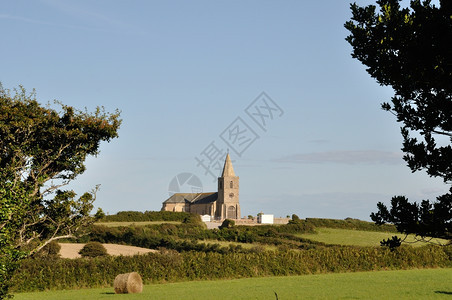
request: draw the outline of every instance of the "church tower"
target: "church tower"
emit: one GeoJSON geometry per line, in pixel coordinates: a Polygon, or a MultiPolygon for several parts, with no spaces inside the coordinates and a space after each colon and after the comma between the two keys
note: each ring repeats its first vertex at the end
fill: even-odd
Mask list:
{"type": "Polygon", "coordinates": [[[222,174],[218,179],[218,196],[216,213],[216,217],[220,219],[240,219],[239,189],[239,177],[235,175],[232,164],[229,154],[227,154],[222,174]]]}

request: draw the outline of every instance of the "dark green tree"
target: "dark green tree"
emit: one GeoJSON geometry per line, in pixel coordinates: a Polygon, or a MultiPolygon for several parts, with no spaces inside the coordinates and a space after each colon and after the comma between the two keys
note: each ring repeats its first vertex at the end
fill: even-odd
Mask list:
{"type": "Polygon", "coordinates": [[[104,219],[106,216],[103,210],[101,210],[103,209],[99,207],[97,211],[94,216],[97,221],[104,219]]]}
{"type": "MultiPolygon", "coordinates": [[[[352,57],[357,59],[367,67],[367,71],[380,85],[392,87],[395,93],[390,102],[382,103],[382,109],[391,112],[401,124],[404,158],[412,172],[425,170],[429,176],[442,178],[446,184],[451,184],[452,178],[452,49],[450,45],[452,39],[452,1],[440,0],[437,6],[428,1],[411,1],[409,7],[402,8],[398,0],[378,0],[375,5],[360,7],[355,4],[351,5],[352,19],[344,24],[351,33],[346,39],[353,48],[352,57]]],[[[378,203],[378,212],[371,215],[372,220],[379,224],[387,222],[395,224],[398,230],[404,233],[413,233],[422,238],[428,236],[452,239],[451,227],[452,217],[452,196],[450,192],[439,197],[434,201],[424,200],[420,203],[410,203],[405,197],[399,196],[392,198],[390,210],[382,203],[378,203]]]]}
{"type": "Polygon", "coordinates": [[[93,113],[78,111],[72,107],[57,103],[61,111],[40,105],[35,98],[35,93],[28,94],[22,86],[12,94],[0,85],[0,299],[6,297],[10,280],[21,259],[34,254],[51,242],[63,238],[74,238],[94,220],[90,215],[96,195],[97,187],[79,197],[71,190],[63,189],[68,183],[84,172],[85,168],[84,162],[88,155],[98,155],[100,141],[109,141],[116,137],[120,125],[119,112],[108,114],[99,108],[93,113]]]}
{"type": "Polygon", "coordinates": [[[392,238],[384,239],[380,242],[380,245],[383,247],[387,247],[392,251],[393,251],[400,246],[401,246],[402,240],[396,236],[392,236],[392,238]]]}

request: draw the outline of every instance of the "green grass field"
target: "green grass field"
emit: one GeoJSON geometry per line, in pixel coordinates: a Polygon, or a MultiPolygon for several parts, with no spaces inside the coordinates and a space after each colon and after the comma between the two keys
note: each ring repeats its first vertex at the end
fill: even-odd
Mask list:
{"type": "MultiPolygon", "coordinates": [[[[387,232],[381,232],[365,231],[345,229],[327,228],[316,228],[317,233],[311,234],[302,234],[296,235],[304,238],[329,244],[349,245],[364,246],[380,246],[380,241],[390,238],[395,235],[403,239],[404,235],[387,232]]],[[[422,246],[427,243],[421,242],[417,242],[410,245],[417,246],[422,246]]],[[[444,244],[448,241],[437,239],[431,241],[444,244]]],[[[414,242],[414,236],[408,236],[406,242],[414,242]]]]}
{"type": "Polygon", "coordinates": [[[109,227],[116,227],[125,226],[123,227],[132,226],[141,226],[150,225],[169,224],[181,224],[181,222],[177,221],[144,221],[140,222],[97,222],[93,225],[97,225],[109,227]]]}
{"type": "Polygon", "coordinates": [[[349,273],[280,277],[254,278],[217,281],[201,281],[148,285],[144,287],[143,293],[139,294],[121,295],[114,294],[113,288],[54,291],[16,294],[14,299],[20,300],[85,299],[276,299],[275,291],[280,299],[431,299],[452,299],[452,269],[425,269],[423,270],[412,270],[369,272],[349,273]]]}

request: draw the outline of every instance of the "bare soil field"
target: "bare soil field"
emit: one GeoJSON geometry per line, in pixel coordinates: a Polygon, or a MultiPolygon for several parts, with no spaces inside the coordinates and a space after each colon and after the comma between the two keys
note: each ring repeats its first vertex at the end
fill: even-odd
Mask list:
{"type": "MultiPolygon", "coordinates": [[[[157,252],[157,250],[148,249],[146,248],[142,248],[133,246],[114,244],[103,244],[107,251],[108,255],[119,256],[119,255],[130,256],[139,254],[143,254],[151,252],[157,252]]],[[[61,248],[60,253],[61,258],[78,258],[82,257],[78,253],[83,247],[86,244],[76,243],[60,243],[61,248]]]]}

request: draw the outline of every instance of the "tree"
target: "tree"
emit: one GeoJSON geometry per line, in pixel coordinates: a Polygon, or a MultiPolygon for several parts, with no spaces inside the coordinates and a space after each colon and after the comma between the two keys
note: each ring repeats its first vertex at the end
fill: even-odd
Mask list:
{"type": "Polygon", "coordinates": [[[102,208],[99,207],[97,211],[94,216],[97,221],[100,220],[104,219],[106,216],[102,209],[102,208]]]}
{"type": "Polygon", "coordinates": [[[49,259],[61,257],[60,256],[61,245],[55,240],[51,242],[50,242],[38,252],[37,251],[34,255],[34,257],[49,259]]]}
{"type": "MultiPolygon", "coordinates": [[[[382,109],[391,112],[401,124],[404,158],[412,172],[425,170],[429,176],[442,178],[447,185],[452,181],[452,50],[449,43],[452,39],[452,1],[440,0],[437,7],[429,1],[411,1],[409,8],[401,8],[398,0],[378,0],[379,13],[374,5],[360,7],[355,4],[351,4],[352,18],[344,25],[351,33],[346,39],[353,48],[352,57],[357,59],[367,67],[367,71],[380,85],[391,86],[395,92],[390,103],[386,102],[382,104],[382,109]]],[[[413,233],[422,238],[429,236],[452,240],[452,187],[449,193],[439,196],[436,201],[423,200],[420,204],[409,202],[407,198],[400,196],[392,197],[390,210],[381,202],[377,204],[378,212],[371,215],[372,220],[379,224],[387,222],[395,224],[399,231],[407,234],[413,233]]]]}
{"type": "Polygon", "coordinates": [[[116,137],[120,125],[119,112],[110,114],[99,108],[93,113],[78,110],[56,102],[61,111],[42,106],[37,102],[34,91],[29,95],[22,86],[12,95],[0,85],[0,299],[7,295],[10,280],[21,259],[34,254],[51,242],[63,238],[75,237],[94,220],[90,215],[98,186],[77,198],[75,191],[62,189],[70,182],[85,171],[84,161],[88,155],[98,155],[100,141],[109,141],[116,137]]]}

